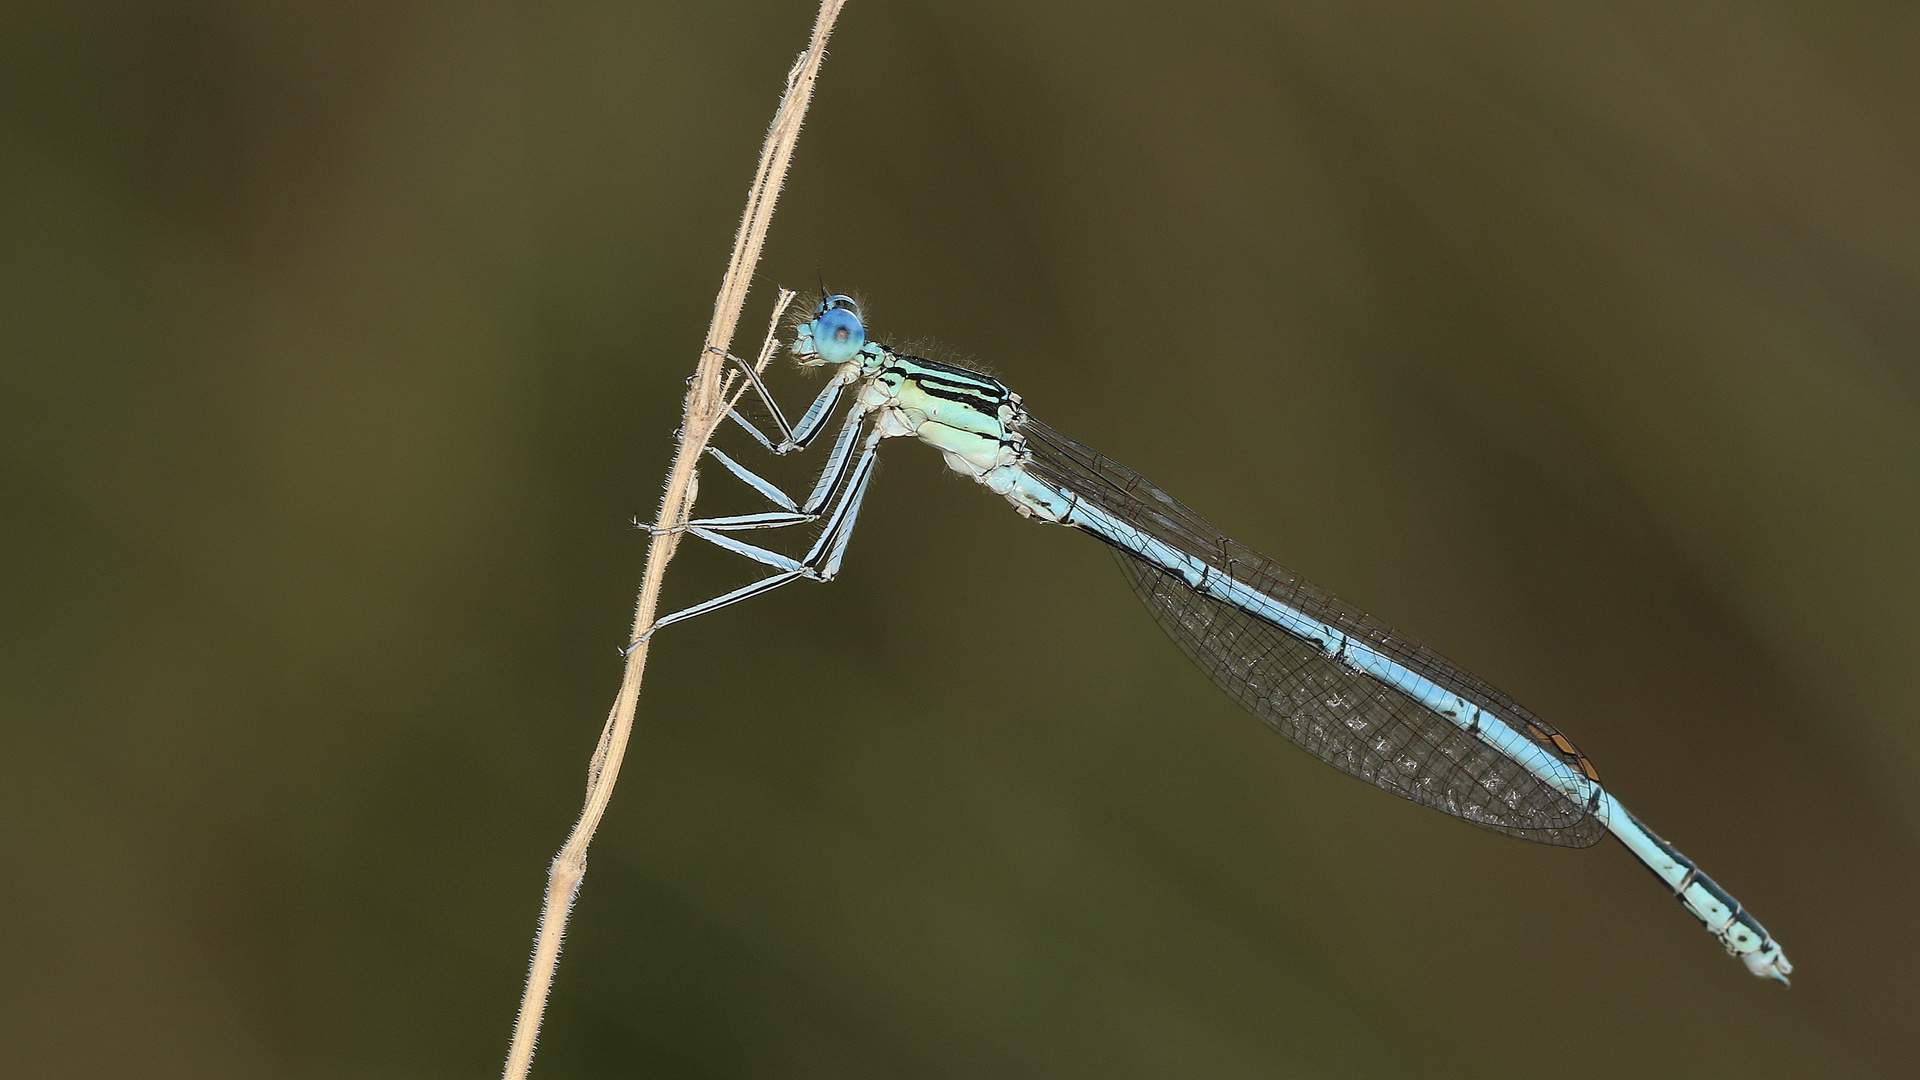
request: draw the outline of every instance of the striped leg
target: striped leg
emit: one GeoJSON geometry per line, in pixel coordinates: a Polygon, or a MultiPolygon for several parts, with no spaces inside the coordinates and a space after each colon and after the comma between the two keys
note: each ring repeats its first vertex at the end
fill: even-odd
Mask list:
{"type": "MultiPolygon", "coordinates": [[[[849,469],[842,467],[850,476],[820,533],[806,555],[801,560],[739,541],[705,524],[688,525],[689,532],[721,548],[776,569],[776,573],[725,594],[658,619],[634,644],[647,639],[664,626],[702,615],[770,591],[795,580],[830,581],[838,572],[874,469],[880,435],[876,428],[849,469]]],[[[823,479],[821,486],[829,490],[834,486],[823,479]]],[[[857,430],[857,424],[849,424],[849,430],[857,430]]]]}
{"type": "Polygon", "coordinates": [[[855,409],[850,412],[830,454],[820,477],[804,505],[798,505],[775,485],[744,467],[716,448],[709,447],[707,451],[718,459],[735,476],[780,507],[782,511],[693,520],[673,531],[730,531],[784,527],[811,522],[818,519],[820,510],[847,474],[852,446],[865,418],[863,410],[855,409]]]}
{"type": "Polygon", "coordinates": [[[806,448],[820,432],[826,419],[838,402],[848,380],[836,376],[827,384],[797,424],[790,424],[751,364],[729,353],[726,358],[735,362],[744,373],[771,414],[782,438],[776,443],[735,409],[728,416],[745,429],[770,452],[780,455],[806,448]]]}
{"type": "Polygon", "coordinates": [[[742,466],[716,447],[708,446],[706,452],[716,458],[735,476],[752,487],[764,497],[787,511],[798,512],[798,507],[795,502],[775,485],[742,466]]]}

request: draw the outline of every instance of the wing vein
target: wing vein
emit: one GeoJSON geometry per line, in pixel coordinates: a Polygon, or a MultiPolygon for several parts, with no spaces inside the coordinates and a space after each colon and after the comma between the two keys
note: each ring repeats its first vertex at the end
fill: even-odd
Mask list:
{"type": "MultiPolygon", "coordinates": [[[[1257,718],[1326,763],[1382,789],[1488,829],[1535,842],[1572,847],[1591,847],[1606,831],[1591,812],[1508,755],[1398,688],[1349,666],[1278,624],[1198,591],[1180,576],[1115,543],[1114,553],[1128,581],[1160,626],[1216,685],[1257,718]]],[[[1217,533],[1204,519],[1138,474],[1030,418],[1023,426],[1033,475],[1139,531],[1345,635],[1479,707],[1483,713],[1570,761],[1552,741],[1559,732],[1503,694],[1406,635],[1401,635],[1266,557],[1217,533]]]]}

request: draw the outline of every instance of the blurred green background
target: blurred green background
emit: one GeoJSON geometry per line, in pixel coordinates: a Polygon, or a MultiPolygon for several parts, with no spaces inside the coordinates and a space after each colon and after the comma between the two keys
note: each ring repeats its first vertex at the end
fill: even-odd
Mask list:
{"type": "MultiPolygon", "coordinates": [[[[1914,1075],[1920,820],[1920,11],[1909,3],[854,3],[836,35],[741,338],[752,346],[777,283],[861,290],[876,337],[990,367],[1024,394],[1032,413],[1148,474],[1229,532],[1434,645],[1569,731],[1627,803],[1747,902],[1800,967],[1790,992],[1748,977],[1614,844],[1578,853],[1507,841],[1374,791],[1315,762],[1243,715],[1164,640],[1095,542],[1026,523],[912,443],[890,444],[844,574],[674,629],[655,648],[630,763],[592,859],[536,1066],[540,1077],[1869,1077],[1914,1075]]],[[[779,84],[814,15],[808,3],[174,3],[9,3],[0,14],[0,618],[0,1046],[17,1077],[490,1077],[504,1055],[547,864],[577,811],[585,763],[614,689],[644,543],[626,518],[653,513],[682,396],[779,84]]],[[[667,584],[675,606],[748,579],[741,562],[689,547],[667,584]]],[[[750,507],[730,479],[708,475],[708,510],[750,507]]],[[[782,367],[775,386],[799,404],[818,383],[782,367]]]]}

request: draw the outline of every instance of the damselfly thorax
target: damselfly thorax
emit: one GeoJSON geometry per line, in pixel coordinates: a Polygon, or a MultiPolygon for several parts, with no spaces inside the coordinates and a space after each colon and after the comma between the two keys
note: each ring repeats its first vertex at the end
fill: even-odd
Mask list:
{"type": "Polygon", "coordinates": [[[899,353],[884,346],[870,346],[880,354],[872,374],[864,374],[857,401],[878,414],[876,428],[882,438],[912,435],[941,452],[949,468],[993,488],[1002,472],[1024,461],[1024,437],[1017,429],[1027,420],[1018,396],[995,378],[960,366],[899,353]]]}

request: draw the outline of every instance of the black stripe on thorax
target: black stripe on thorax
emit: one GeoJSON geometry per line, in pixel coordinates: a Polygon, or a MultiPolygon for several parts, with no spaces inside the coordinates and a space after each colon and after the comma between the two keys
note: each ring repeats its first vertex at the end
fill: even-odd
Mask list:
{"type": "Polygon", "coordinates": [[[903,369],[894,369],[901,371],[903,378],[912,380],[924,386],[935,385],[956,389],[969,389],[988,397],[1003,401],[1007,394],[1007,389],[995,380],[970,381],[950,378],[935,374],[907,371],[903,369]]]}
{"type": "Polygon", "coordinates": [[[990,416],[996,413],[1000,405],[1006,401],[1004,395],[996,397],[968,386],[934,382],[928,379],[914,378],[913,382],[928,396],[952,401],[966,405],[990,416]]]}
{"type": "MultiPolygon", "coordinates": [[[[983,381],[952,379],[929,373],[909,370],[899,366],[891,366],[880,372],[880,377],[896,389],[903,383],[911,381],[923,392],[930,396],[963,404],[989,415],[997,413],[999,407],[1009,401],[1010,395],[1006,387],[996,380],[980,377],[983,381]]],[[[970,376],[978,373],[964,372],[970,376]]]]}
{"type": "Polygon", "coordinates": [[[953,364],[904,354],[894,354],[900,359],[928,369],[954,375],[970,376],[991,382],[998,382],[985,374],[953,364]]]}
{"type": "Polygon", "coordinates": [[[1005,385],[990,375],[960,366],[893,351],[889,348],[885,350],[891,362],[886,370],[900,372],[919,379],[926,379],[952,385],[975,385],[1003,395],[1008,391],[1005,385]]]}

